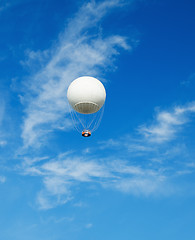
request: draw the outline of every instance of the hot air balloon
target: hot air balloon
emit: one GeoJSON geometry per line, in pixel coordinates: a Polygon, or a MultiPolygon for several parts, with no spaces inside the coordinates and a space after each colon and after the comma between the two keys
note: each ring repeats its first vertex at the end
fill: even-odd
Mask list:
{"type": "Polygon", "coordinates": [[[80,132],[82,132],[82,136],[87,137],[91,136],[91,133],[97,129],[99,125],[103,115],[104,105],[106,97],[106,92],[104,87],[102,83],[96,78],[87,76],[83,76],[76,79],[70,84],[68,88],[67,95],[68,100],[71,107],[70,111],[71,113],[72,119],[76,129],[80,132]]]}

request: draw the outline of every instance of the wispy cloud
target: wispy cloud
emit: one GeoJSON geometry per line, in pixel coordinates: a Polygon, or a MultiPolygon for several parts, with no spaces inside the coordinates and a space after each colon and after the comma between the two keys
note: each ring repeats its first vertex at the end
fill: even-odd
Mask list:
{"type": "Polygon", "coordinates": [[[185,139],[188,135],[185,130],[190,128],[194,126],[195,101],[187,104],[175,106],[166,110],[158,111],[152,120],[151,124],[146,123],[138,127],[135,132],[130,135],[124,135],[117,139],[109,139],[106,141],[99,142],[100,149],[108,150],[114,151],[115,156],[119,156],[127,159],[130,157],[134,161],[152,169],[163,169],[167,172],[167,176],[176,176],[194,173],[194,152],[185,144],[183,132],[185,131],[185,139]]]}
{"type": "Polygon", "coordinates": [[[166,180],[166,176],[165,172],[135,165],[123,160],[118,160],[114,157],[107,157],[102,160],[96,157],[92,160],[89,158],[84,159],[73,154],[68,155],[64,155],[59,155],[57,158],[41,164],[33,161],[23,165],[22,170],[24,174],[41,177],[43,180],[43,184],[44,188],[37,194],[37,203],[40,209],[49,209],[66,203],[74,198],[74,192],[78,184],[85,183],[86,187],[92,185],[100,186],[106,188],[111,188],[126,193],[137,195],[147,195],[161,193],[164,191],[163,185],[164,187],[166,180]]]}
{"type": "MultiPolygon", "coordinates": [[[[125,37],[117,35],[102,37],[98,29],[97,25],[100,21],[107,13],[111,8],[121,6],[122,1],[116,0],[107,0],[99,3],[92,1],[83,5],[75,15],[69,22],[64,32],[61,33],[56,45],[43,52],[36,52],[28,50],[26,63],[29,67],[34,60],[39,61],[40,69],[36,73],[31,76],[27,82],[25,91],[29,92],[21,99],[25,107],[25,117],[22,129],[22,136],[25,147],[37,145],[40,145],[46,133],[58,128],[66,130],[71,127],[71,122],[66,114],[69,110],[66,98],[66,91],[70,82],[76,78],[83,75],[89,75],[99,77],[101,80],[100,71],[101,67],[105,68],[113,64],[114,57],[119,54],[118,47],[122,48],[126,50],[131,50],[132,46],[128,44],[125,37]]],[[[26,64],[23,60],[22,65],[26,64]]]]}
{"type": "Polygon", "coordinates": [[[139,128],[139,133],[144,136],[145,139],[150,142],[158,143],[162,143],[173,139],[176,135],[181,129],[181,127],[189,121],[189,116],[190,114],[195,112],[195,102],[190,103],[184,106],[177,106],[172,109],[173,110],[167,111],[159,111],[156,116],[153,124],[149,125],[150,126],[144,125],[139,128]]]}
{"type": "Polygon", "coordinates": [[[180,159],[186,159],[190,160],[190,156],[188,154],[188,149],[185,143],[181,137],[181,135],[186,128],[192,126],[194,117],[195,109],[195,102],[193,102],[183,105],[178,105],[173,107],[168,110],[164,110],[160,111],[158,108],[158,111],[152,120],[151,124],[146,123],[139,126],[134,133],[127,135],[122,136],[116,140],[117,139],[108,139],[108,140],[99,142],[99,147],[102,149],[114,149],[123,153],[122,155],[126,155],[131,153],[131,156],[136,157],[141,157],[145,160],[149,160],[159,162],[180,157],[180,159]]]}

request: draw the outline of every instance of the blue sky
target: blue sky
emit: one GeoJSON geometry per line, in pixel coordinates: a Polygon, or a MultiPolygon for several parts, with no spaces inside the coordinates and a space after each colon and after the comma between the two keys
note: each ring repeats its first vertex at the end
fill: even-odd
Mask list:
{"type": "Polygon", "coordinates": [[[194,224],[195,218],[195,100],[195,44],[195,3],[191,0],[106,0],[102,1],[34,0],[0,0],[0,149],[1,153],[0,158],[0,238],[4,240],[43,240],[47,239],[54,240],[97,240],[101,239],[112,240],[147,240],[182,239],[194,240],[195,234],[194,224]],[[66,95],[67,87],[73,79],[85,75],[96,77],[104,83],[107,93],[105,112],[99,129],[89,138],[84,138],[73,128],[66,95]]]}

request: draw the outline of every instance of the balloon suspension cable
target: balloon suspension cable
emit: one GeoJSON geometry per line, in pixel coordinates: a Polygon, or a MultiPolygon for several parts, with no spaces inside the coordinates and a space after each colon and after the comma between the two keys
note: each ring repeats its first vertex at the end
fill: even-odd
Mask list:
{"type": "Polygon", "coordinates": [[[82,114],[83,122],[82,120],[80,116],[81,116],[80,114],[70,108],[70,106],[69,106],[71,117],[74,124],[73,124],[75,128],[79,133],[86,130],[90,130],[89,129],[94,120],[94,117],[88,125],[87,123],[87,119],[86,121],[85,117],[86,119],[88,114],[82,114]],[[81,125],[80,126],[80,127],[77,126],[81,125]]]}
{"type": "Polygon", "coordinates": [[[100,118],[96,117],[96,121],[92,129],[91,128],[91,132],[93,132],[97,130],[101,122],[103,115],[105,107],[105,103],[101,109],[100,108],[98,115],[99,113],[99,117],[100,118]]]}
{"type": "Polygon", "coordinates": [[[77,114],[74,112],[75,111],[71,109],[69,104],[69,109],[70,113],[73,123],[75,129],[79,132],[83,131],[77,127],[78,123],[78,119],[80,123],[83,127],[84,129],[84,125],[83,124],[77,116],[77,120],[75,116],[77,114]]]}
{"type": "Polygon", "coordinates": [[[82,131],[82,136],[87,137],[91,136],[91,132],[92,132],[96,131],[100,124],[103,116],[105,106],[102,107],[98,112],[91,114],[82,114],[78,113],[70,108],[70,104],[69,106],[70,113],[73,123],[74,127],[80,134],[82,131]]]}

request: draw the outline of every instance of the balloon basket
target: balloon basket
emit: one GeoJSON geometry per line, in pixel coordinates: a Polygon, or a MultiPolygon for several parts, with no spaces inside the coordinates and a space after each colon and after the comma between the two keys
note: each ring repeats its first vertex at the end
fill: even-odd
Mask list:
{"type": "Polygon", "coordinates": [[[90,137],[91,135],[91,134],[90,130],[83,130],[82,132],[82,136],[85,137],[90,137]]]}

